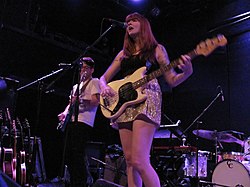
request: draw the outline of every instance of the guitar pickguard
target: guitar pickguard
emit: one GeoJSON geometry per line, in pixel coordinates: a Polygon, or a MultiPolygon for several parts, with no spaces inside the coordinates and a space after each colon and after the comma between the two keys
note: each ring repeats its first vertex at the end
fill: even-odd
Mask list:
{"type": "Polygon", "coordinates": [[[129,82],[125,84],[120,87],[118,91],[119,96],[119,100],[113,111],[114,112],[116,113],[121,107],[124,103],[135,100],[138,98],[138,94],[136,90],[133,87],[131,82],[129,82]]]}

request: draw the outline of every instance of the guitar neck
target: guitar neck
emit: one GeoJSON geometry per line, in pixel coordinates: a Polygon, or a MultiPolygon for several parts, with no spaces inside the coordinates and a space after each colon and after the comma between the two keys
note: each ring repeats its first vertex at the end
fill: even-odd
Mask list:
{"type": "Polygon", "coordinates": [[[16,153],[17,155],[16,151],[17,145],[17,140],[16,125],[15,120],[13,120],[12,125],[14,127],[12,127],[14,131],[13,137],[14,135],[13,149],[13,157],[16,158],[16,153]]]}
{"type": "MultiPolygon", "coordinates": [[[[180,58],[179,58],[177,59],[176,59],[172,61],[167,65],[161,69],[156,70],[140,79],[139,80],[134,82],[133,84],[133,88],[136,89],[147,83],[155,78],[160,77],[163,73],[164,72],[168,71],[173,68],[176,68],[178,65],[180,61],[180,58]]],[[[192,59],[194,59],[197,55],[195,50],[193,50],[187,53],[187,55],[192,59]]]]}

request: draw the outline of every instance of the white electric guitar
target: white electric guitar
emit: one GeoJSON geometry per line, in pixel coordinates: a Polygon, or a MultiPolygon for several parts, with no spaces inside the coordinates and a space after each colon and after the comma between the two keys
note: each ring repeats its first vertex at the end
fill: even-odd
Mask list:
{"type": "MultiPolygon", "coordinates": [[[[106,118],[113,119],[119,117],[122,113],[128,106],[140,103],[146,100],[146,95],[142,93],[142,86],[147,83],[153,79],[158,77],[162,75],[163,71],[167,71],[173,68],[177,67],[178,63],[179,63],[179,59],[175,59],[177,60],[172,61],[162,69],[159,69],[145,76],[146,71],[146,67],[140,68],[127,78],[115,81],[108,83],[109,86],[117,93],[113,96],[105,97],[105,98],[101,96],[100,101],[101,110],[103,114],[106,118]]],[[[222,35],[218,35],[211,39],[207,39],[199,43],[194,50],[190,51],[187,55],[192,59],[200,55],[207,56],[212,52],[219,46],[225,46],[227,43],[227,39],[222,35]]]]}

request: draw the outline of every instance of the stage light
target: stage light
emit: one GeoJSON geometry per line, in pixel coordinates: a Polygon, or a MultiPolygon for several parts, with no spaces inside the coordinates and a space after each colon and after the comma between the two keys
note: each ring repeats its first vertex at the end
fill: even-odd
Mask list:
{"type": "Polygon", "coordinates": [[[144,1],[142,0],[129,0],[132,2],[138,3],[144,1]]]}

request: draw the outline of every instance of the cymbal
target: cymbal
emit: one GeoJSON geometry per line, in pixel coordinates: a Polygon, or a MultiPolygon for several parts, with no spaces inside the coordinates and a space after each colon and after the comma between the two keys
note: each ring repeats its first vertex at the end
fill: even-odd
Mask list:
{"type": "Polygon", "coordinates": [[[220,132],[216,131],[204,130],[200,129],[198,130],[194,130],[193,133],[194,134],[197,136],[210,140],[216,140],[216,137],[219,142],[232,143],[237,143],[241,145],[242,145],[242,141],[232,135],[226,131],[222,131],[220,132]]]}
{"type": "Polygon", "coordinates": [[[224,133],[230,134],[237,137],[238,139],[243,140],[247,137],[245,133],[236,131],[234,130],[228,130],[224,131],[220,131],[224,133]]]}

